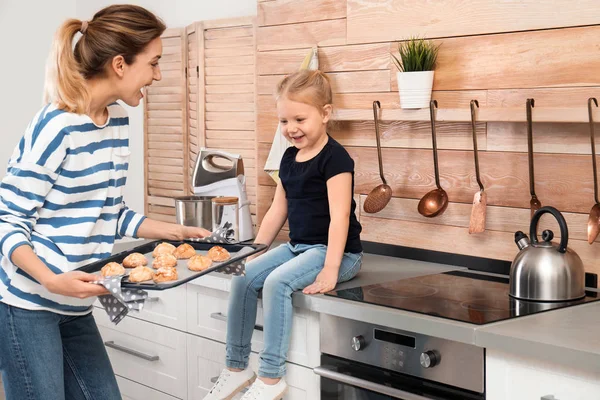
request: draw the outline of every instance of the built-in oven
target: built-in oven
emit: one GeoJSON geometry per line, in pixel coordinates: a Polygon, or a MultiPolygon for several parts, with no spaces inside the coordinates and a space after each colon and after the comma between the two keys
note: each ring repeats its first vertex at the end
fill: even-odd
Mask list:
{"type": "Polygon", "coordinates": [[[485,400],[484,373],[485,354],[484,349],[471,345],[343,318],[322,315],[321,324],[321,365],[313,370],[321,377],[321,400],[377,400],[390,399],[413,400],[485,400]]]}

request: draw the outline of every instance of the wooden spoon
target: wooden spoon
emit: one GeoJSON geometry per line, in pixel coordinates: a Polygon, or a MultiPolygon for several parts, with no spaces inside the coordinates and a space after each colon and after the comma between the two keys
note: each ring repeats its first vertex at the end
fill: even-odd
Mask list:
{"type": "Polygon", "coordinates": [[[528,151],[529,173],[530,193],[532,197],[530,201],[531,216],[532,218],[537,210],[541,208],[541,204],[537,197],[535,193],[534,168],[533,151],[532,124],[532,109],[534,106],[534,99],[530,98],[531,99],[527,99],[527,117],[528,151]]]}
{"type": "Polygon", "coordinates": [[[420,201],[418,205],[418,212],[425,217],[431,218],[442,214],[448,206],[448,198],[447,194],[440,184],[439,177],[439,173],[437,153],[436,133],[435,124],[435,109],[438,105],[436,100],[431,100],[430,105],[430,114],[432,134],[432,142],[434,161],[435,180],[437,188],[427,193],[420,201]]]}
{"type": "Polygon", "coordinates": [[[484,190],[484,187],[481,181],[480,176],[478,153],[477,139],[475,117],[475,107],[479,107],[478,100],[472,100],[470,104],[471,111],[472,133],[473,139],[474,157],[475,163],[476,179],[480,189],[474,196],[469,227],[469,234],[476,233],[480,233],[485,231],[486,216],[487,196],[484,190]]]}
{"type": "Polygon", "coordinates": [[[379,101],[373,101],[373,107],[377,148],[378,153],[379,171],[382,184],[374,188],[368,195],[363,206],[364,211],[368,213],[377,213],[384,209],[389,202],[392,196],[392,189],[386,182],[383,171],[379,129],[378,116],[378,110],[381,106],[379,101]]]}
{"type": "Polygon", "coordinates": [[[588,242],[590,244],[594,243],[600,231],[600,204],[598,198],[597,168],[596,163],[594,124],[592,113],[592,101],[598,108],[598,102],[596,98],[589,98],[588,101],[589,125],[590,129],[590,136],[594,183],[594,195],[595,203],[589,214],[587,226],[588,242]]]}

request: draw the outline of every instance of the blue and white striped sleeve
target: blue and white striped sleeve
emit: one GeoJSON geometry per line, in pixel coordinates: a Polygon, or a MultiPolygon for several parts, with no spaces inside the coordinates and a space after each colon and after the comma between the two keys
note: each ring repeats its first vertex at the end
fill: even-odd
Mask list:
{"type": "Polygon", "coordinates": [[[66,155],[66,146],[64,142],[65,132],[55,123],[49,125],[43,122],[54,117],[53,113],[44,114],[44,110],[37,116],[37,123],[30,126],[10,159],[6,174],[0,184],[0,254],[9,258],[17,247],[24,245],[32,246],[30,240],[31,232],[36,223],[38,216],[38,210],[44,203],[46,197],[56,180],[66,155]]]}
{"type": "Polygon", "coordinates": [[[139,238],[138,233],[139,226],[140,226],[146,217],[144,215],[137,213],[126,206],[124,202],[122,202],[122,206],[119,212],[116,235],[115,236],[116,239],[120,239],[125,236],[135,238],[139,238]]]}

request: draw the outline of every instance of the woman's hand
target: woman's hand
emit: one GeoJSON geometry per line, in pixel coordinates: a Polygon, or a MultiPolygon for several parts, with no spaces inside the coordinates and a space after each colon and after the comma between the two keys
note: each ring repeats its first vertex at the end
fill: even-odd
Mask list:
{"type": "Polygon", "coordinates": [[[338,275],[338,271],[330,268],[324,268],[317,276],[314,283],[306,287],[303,291],[304,294],[310,294],[325,293],[330,291],[334,289],[337,283],[338,275]]]}
{"type": "Polygon", "coordinates": [[[100,279],[98,276],[80,271],[65,272],[67,273],[49,275],[51,276],[42,283],[45,288],[52,293],[65,296],[73,297],[81,299],[108,294],[108,290],[102,285],[89,283],[100,279]]]}
{"type": "Polygon", "coordinates": [[[180,225],[181,226],[182,234],[182,239],[201,238],[203,238],[211,235],[211,232],[203,228],[199,227],[195,227],[180,225]]]}

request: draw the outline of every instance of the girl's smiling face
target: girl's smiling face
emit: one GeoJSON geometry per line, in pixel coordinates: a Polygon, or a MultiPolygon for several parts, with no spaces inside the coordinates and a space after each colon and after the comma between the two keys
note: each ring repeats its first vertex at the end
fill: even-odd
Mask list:
{"type": "Polygon", "coordinates": [[[327,134],[326,127],[331,115],[332,105],[326,105],[321,109],[311,105],[291,100],[286,97],[282,97],[277,102],[277,111],[281,129],[283,134],[296,148],[308,150],[318,146],[327,134]]]}

